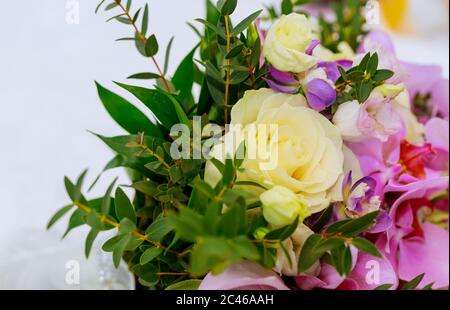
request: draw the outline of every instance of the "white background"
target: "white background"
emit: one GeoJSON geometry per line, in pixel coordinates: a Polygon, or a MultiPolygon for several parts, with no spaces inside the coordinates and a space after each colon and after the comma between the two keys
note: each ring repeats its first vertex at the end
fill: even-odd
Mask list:
{"type": "MultiPolygon", "coordinates": [[[[114,42],[114,39],[130,35],[130,27],[115,22],[103,23],[112,13],[93,14],[97,0],[80,0],[80,25],[68,25],[66,21],[66,0],[15,0],[2,2],[2,16],[0,23],[0,260],[11,255],[9,243],[19,244],[30,230],[43,230],[51,214],[68,201],[63,186],[63,176],[67,175],[74,179],[84,168],[89,168],[88,181],[92,181],[113,155],[110,150],[86,130],[108,135],[122,134],[122,130],[109,118],[98,99],[94,85],[94,79],[123,95],[138,106],[144,108],[135,99],[112,85],[111,80],[124,81],[126,76],[136,72],[153,71],[152,64],[146,59],[140,56],[128,42],[114,42]]],[[[171,36],[175,35],[171,73],[182,58],[196,43],[196,36],[184,22],[204,16],[203,0],[151,0],[150,5],[150,31],[156,33],[163,48],[171,36]]],[[[399,58],[426,63],[435,63],[444,65],[444,72],[448,77],[448,33],[443,35],[428,35],[420,39],[397,37],[399,58]]],[[[260,8],[262,2],[269,3],[274,1],[241,0],[236,18],[243,17],[260,8]]],[[[128,183],[119,169],[107,173],[90,196],[101,195],[112,178],[120,174],[122,184],[128,183]]],[[[75,232],[72,237],[77,240],[84,237],[84,233],[75,232]]],[[[64,222],[55,228],[59,232],[63,230],[66,223],[64,222]]],[[[136,6],[143,4],[145,0],[134,0],[136,6]]]]}

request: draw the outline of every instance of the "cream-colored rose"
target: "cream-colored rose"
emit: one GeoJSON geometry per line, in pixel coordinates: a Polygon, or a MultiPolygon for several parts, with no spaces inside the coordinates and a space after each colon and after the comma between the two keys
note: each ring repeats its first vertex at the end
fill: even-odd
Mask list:
{"type": "Polygon", "coordinates": [[[297,217],[300,223],[306,218],[311,215],[311,213],[308,207],[300,197],[287,188],[280,186],[276,186],[260,195],[260,199],[262,204],[263,215],[267,222],[275,228],[278,228],[292,224],[297,217]]]}
{"type": "Polygon", "coordinates": [[[317,62],[317,58],[307,54],[305,54],[314,37],[312,24],[305,15],[294,13],[288,15],[284,15],[272,25],[268,32],[264,46],[263,53],[264,57],[276,68],[282,71],[300,73],[312,68],[317,62]]]}
{"type": "MultiPolygon", "coordinates": [[[[301,94],[293,95],[277,93],[269,89],[247,91],[244,96],[233,108],[231,114],[231,124],[234,125],[224,139],[224,143],[219,145],[212,150],[211,155],[221,161],[227,154],[232,155],[241,141],[245,140],[247,148],[247,157],[243,165],[244,171],[238,175],[238,180],[249,180],[262,183],[269,187],[279,185],[287,188],[302,197],[313,213],[321,211],[332,200],[330,192],[342,174],[344,161],[343,144],[339,129],[319,113],[309,108],[305,98],[301,94]]],[[[221,176],[213,164],[207,163],[205,177],[206,181],[214,185],[219,181],[221,176]]],[[[248,190],[256,190],[253,186],[248,190]]]]}

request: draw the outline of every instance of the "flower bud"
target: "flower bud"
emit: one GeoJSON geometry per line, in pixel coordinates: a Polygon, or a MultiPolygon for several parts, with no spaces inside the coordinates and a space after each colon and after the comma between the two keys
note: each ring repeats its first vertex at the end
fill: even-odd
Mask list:
{"type": "Polygon", "coordinates": [[[298,216],[300,223],[311,214],[309,208],[300,197],[287,188],[280,186],[276,186],[271,189],[263,193],[260,197],[263,207],[263,214],[266,221],[276,228],[285,226],[291,224],[298,216]]]}

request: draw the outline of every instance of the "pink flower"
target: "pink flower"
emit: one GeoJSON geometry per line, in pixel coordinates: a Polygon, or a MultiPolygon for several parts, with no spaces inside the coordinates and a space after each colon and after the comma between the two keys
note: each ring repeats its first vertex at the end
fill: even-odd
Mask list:
{"type": "Polygon", "coordinates": [[[380,235],[377,244],[378,248],[383,251],[394,267],[401,280],[409,281],[424,272],[425,276],[418,288],[422,288],[426,285],[433,283],[434,288],[449,287],[449,236],[448,231],[435,225],[422,220],[420,211],[425,207],[433,209],[434,205],[429,199],[434,192],[448,188],[448,177],[441,177],[429,180],[423,180],[406,185],[390,184],[386,187],[386,192],[403,192],[400,198],[396,200],[391,209],[390,214],[395,224],[389,229],[387,234],[380,235]]]}
{"type": "MultiPolygon", "coordinates": [[[[442,70],[440,66],[428,65],[423,65],[408,63],[404,62],[403,65],[408,72],[409,78],[404,82],[413,100],[418,95],[425,96],[429,96],[428,102],[425,102],[426,106],[420,108],[424,110],[430,110],[430,115],[427,117],[433,117],[440,114],[445,118],[449,118],[449,80],[442,77],[442,70]]],[[[412,107],[417,110],[419,107],[412,107]]]]}
{"type": "Polygon", "coordinates": [[[201,283],[199,290],[289,290],[289,289],[275,272],[265,269],[261,266],[255,263],[246,261],[232,266],[219,275],[208,274],[201,283]]]}

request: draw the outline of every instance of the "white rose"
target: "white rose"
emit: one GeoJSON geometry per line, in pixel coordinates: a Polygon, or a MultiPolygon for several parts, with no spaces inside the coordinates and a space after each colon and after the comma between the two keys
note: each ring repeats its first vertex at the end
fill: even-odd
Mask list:
{"type": "Polygon", "coordinates": [[[271,26],[268,32],[264,46],[263,53],[264,57],[276,68],[282,71],[300,73],[312,68],[317,62],[317,58],[307,54],[306,51],[314,38],[313,29],[309,19],[304,15],[294,13],[283,16],[271,26]]]}
{"type": "MultiPolygon", "coordinates": [[[[327,206],[331,200],[330,192],[343,173],[343,144],[339,129],[335,126],[321,114],[307,107],[306,99],[301,94],[293,95],[277,93],[269,89],[247,91],[244,96],[233,108],[231,114],[231,125],[239,124],[243,128],[238,134],[234,126],[224,138],[224,143],[217,146],[212,150],[211,155],[219,160],[223,160],[227,154],[232,155],[241,141],[245,140],[247,147],[247,157],[243,164],[244,172],[238,176],[238,180],[250,180],[263,183],[269,186],[283,186],[301,196],[311,209],[312,213],[318,212],[327,206]],[[276,132],[271,126],[276,126],[276,132]],[[235,143],[229,143],[235,139],[235,143]]],[[[205,177],[206,181],[214,185],[219,181],[221,176],[213,164],[207,163],[205,177]]]]}

